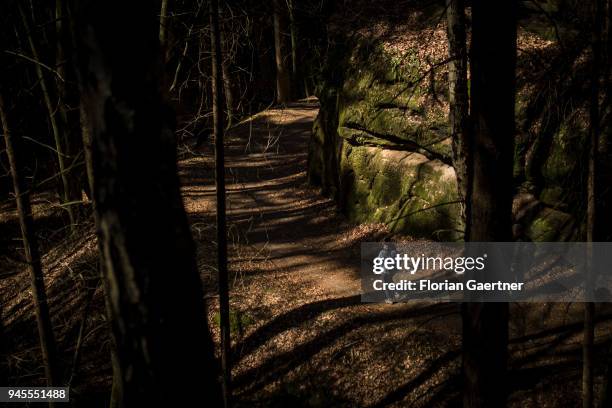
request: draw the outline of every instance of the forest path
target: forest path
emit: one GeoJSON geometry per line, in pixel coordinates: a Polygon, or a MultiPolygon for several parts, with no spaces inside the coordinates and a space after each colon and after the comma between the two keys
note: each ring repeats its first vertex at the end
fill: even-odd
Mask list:
{"type": "MultiPolygon", "coordinates": [[[[309,138],[318,109],[316,99],[264,111],[232,129],[226,137],[226,170],[232,329],[233,374],[237,406],[289,406],[364,406],[381,403],[386,405],[407,397],[401,386],[408,384],[411,390],[427,389],[429,382],[447,381],[452,371],[432,377],[435,370],[417,377],[424,365],[453,362],[459,355],[448,349],[454,342],[440,332],[456,325],[457,306],[363,304],[359,294],[360,242],[378,241],[388,233],[384,225],[353,225],[337,212],[335,202],[322,196],[319,190],[308,185],[306,174],[309,138]]],[[[215,211],[214,160],[212,144],[208,144],[195,152],[187,149],[179,163],[185,205],[198,248],[198,259],[209,302],[209,319],[217,341],[219,333],[214,261],[215,211]]],[[[411,393],[408,400],[421,397],[411,393]]]]}
{"type": "MultiPolygon", "coordinates": [[[[357,294],[359,290],[358,270],[359,264],[358,253],[347,252],[346,242],[354,228],[336,213],[334,201],[324,197],[315,189],[308,185],[306,172],[308,145],[313,123],[318,111],[316,99],[291,104],[284,108],[266,110],[230,131],[226,137],[226,172],[230,270],[236,274],[236,282],[259,271],[298,275],[302,280],[310,280],[331,295],[344,296],[357,294]]],[[[215,194],[212,169],[214,161],[211,145],[201,148],[201,156],[182,160],[180,166],[184,185],[183,190],[185,205],[197,236],[203,224],[207,232],[212,225],[204,221],[215,212],[215,194]]]]}

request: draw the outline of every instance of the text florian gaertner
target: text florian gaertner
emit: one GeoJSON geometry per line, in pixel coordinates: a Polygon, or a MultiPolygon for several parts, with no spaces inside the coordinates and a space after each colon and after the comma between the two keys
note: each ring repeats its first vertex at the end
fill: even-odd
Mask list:
{"type": "Polygon", "coordinates": [[[450,281],[446,279],[442,281],[436,281],[429,279],[410,280],[404,279],[396,281],[384,277],[401,273],[408,273],[412,276],[420,271],[451,271],[458,275],[462,275],[467,272],[484,270],[487,256],[486,254],[479,257],[427,257],[423,255],[414,257],[406,254],[397,254],[392,257],[380,257],[374,258],[372,271],[375,275],[379,275],[382,279],[375,279],[372,283],[374,291],[442,291],[446,292],[463,291],[522,291],[525,282],[480,282],[475,279],[469,279],[462,281],[450,281]]]}

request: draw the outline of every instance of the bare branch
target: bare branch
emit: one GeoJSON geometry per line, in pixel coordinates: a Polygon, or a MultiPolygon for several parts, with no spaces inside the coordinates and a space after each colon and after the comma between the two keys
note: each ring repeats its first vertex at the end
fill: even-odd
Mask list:
{"type": "Polygon", "coordinates": [[[65,82],[64,78],[60,75],[58,71],[38,60],[32,57],[16,52],[8,50],[4,50],[5,53],[19,57],[33,63],[38,65],[43,68],[44,68],[49,71],[55,75],[63,82],[65,82]]]}

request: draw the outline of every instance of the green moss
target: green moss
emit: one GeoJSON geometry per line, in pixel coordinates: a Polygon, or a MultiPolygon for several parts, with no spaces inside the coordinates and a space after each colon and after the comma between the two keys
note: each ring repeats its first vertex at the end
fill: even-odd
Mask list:
{"type": "Polygon", "coordinates": [[[575,128],[563,127],[554,137],[550,150],[541,170],[542,175],[547,182],[552,183],[562,183],[568,180],[574,172],[579,163],[578,157],[580,157],[584,147],[584,142],[586,135],[575,128]]]}
{"type": "MultiPolygon", "coordinates": [[[[230,321],[230,333],[233,335],[237,335],[242,336],[246,328],[251,325],[255,322],[253,318],[244,312],[231,310],[229,315],[230,321]]],[[[214,316],[214,322],[219,328],[220,324],[220,314],[216,313],[214,316]]]]}
{"type": "Polygon", "coordinates": [[[415,153],[396,151],[364,146],[352,146],[343,150],[341,166],[345,181],[342,188],[346,191],[345,211],[350,220],[357,222],[381,222],[387,224],[392,231],[407,233],[417,236],[425,236],[430,238],[438,231],[452,231],[460,229],[459,207],[455,202],[457,198],[457,189],[454,174],[450,168],[438,161],[430,161],[425,156],[415,153]]]}
{"type": "MultiPolygon", "coordinates": [[[[433,158],[441,158],[446,162],[452,157],[447,114],[432,101],[429,80],[421,80],[423,64],[414,51],[400,57],[387,54],[379,42],[356,36],[340,41],[345,48],[329,57],[319,95],[321,112],[313,129],[313,140],[309,152],[309,174],[317,175],[325,185],[337,183],[337,172],[340,180],[340,202],[350,219],[359,222],[385,222],[392,230],[430,237],[436,232],[461,229],[458,204],[449,204],[457,199],[456,180],[446,166],[433,158]],[[340,158],[337,169],[329,169],[336,157],[340,158]],[[343,152],[336,156],[339,146],[343,152]]],[[[552,134],[537,122],[529,126],[529,132],[540,132],[533,141],[532,136],[518,139],[516,143],[514,177],[543,203],[557,209],[537,216],[529,229],[535,239],[554,240],[571,236],[567,228],[575,222],[558,209],[566,209],[580,191],[584,168],[576,158],[584,154],[586,132],[583,121],[576,114],[561,120],[560,129],[552,134]]],[[[518,130],[524,130],[528,114],[532,114],[533,94],[519,89],[515,107],[518,130]]],[[[445,100],[447,83],[443,80],[435,82],[437,97],[445,100]]],[[[551,36],[550,27],[532,27],[531,31],[545,38],[551,36]]],[[[456,237],[455,232],[437,236],[456,237]]]]}
{"type": "Polygon", "coordinates": [[[566,241],[571,239],[573,230],[573,218],[569,214],[549,208],[543,208],[530,224],[527,230],[528,236],[534,241],[552,242],[555,241],[566,241]]]}
{"type": "Polygon", "coordinates": [[[563,188],[559,186],[552,186],[550,187],[546,187],[541,190],[539,197],[540,201],[548,205],[553,206],[558,206],[562,204],[564,198],[565,192],[563,188]]]}
{"type": "MultiPolygon", "coordinates": [[[[450,144],[441,142],[449,133],[446,115],[441,112],[428,115],[422,96],[428,93],[427,81],[417,80],[421,77],[419,60],[414,53],[409,53],[401,58],[387,54],[379,44],[362,43],[356,45],[352,54],[347,63],[343,64],[337,69],[344,70],[346,79],[343,84],[337,111],[338,126],[366,131],[369,135],[364,139],[362,134],[352,141],[357,143],[366,142],[370,144],[385,146],[391,144],[412,143],[422,148],[450,158],[450,144]]],[[[440,97],[444,98],[445,92],[441,92],[440,97]]],[[[345,136],[339,131],[341,137],[345,136]]]]}
{"type": "Polygon", "coordinates": [[[443,117],[428,121],[418,119],[419,116],[410,111],[397,108],[386,108],[382,109],[371,105],[364,101],[360,101],[345,107],[340,111],[338,132],[341,137],[349,138],[357,136],[353,141],[357,143],[363,142],[381,146],[394,146],[406,144],[437,154],[450,159],[451,151],[447,119],[443,117]]]}
{"type": "Polygon", "coordinates": [[[369,199],[374,206],[387,206],[400,199],[401,181],[398,171],[389,167],[385,167],[377,173],[373,180],[371,193],[369,199]]]}

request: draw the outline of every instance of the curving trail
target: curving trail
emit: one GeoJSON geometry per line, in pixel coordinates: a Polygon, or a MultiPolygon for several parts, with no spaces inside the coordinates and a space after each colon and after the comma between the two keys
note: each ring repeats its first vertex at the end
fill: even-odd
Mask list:
{"type": "MultiPolygon", "coordinates": [[[[258,267],[278,273],[290,273],[315,281],[334,295],[343,296],[359,293],[358,271],[359,259],[345,252],[348,235],[355,230],[336,211],[335,203],[307,184],[306,170],[308,141],[318,108],[315,100],[292,104],[284,109],[272,109],[261,113],[231,131],[226,138],[226,159],[227,209],[229,226],[231,269],[241,275],[236,279],[246,279],[255,272],[252,268],[258,267]]],[[[192,220],[196,237],[205,237],[198,226],[205,225],[207,232],[212,227],[215,206],[212,144],[199,150],[201,155],[182,160],[180,164],[183,187],[185,207],[192,220]]]]}
{"type": "MultiPolygon", "coordinates": [[[[360,242],[380,240],[387,232],[383,225],[353,226],[337,213],[335,202],[308,185],[306,175],[308,142],[318,106],[314,99],[262,112],[233,129],[226,137],[226,178],[228,193],[228,206],[231,306],[236,324],[233,333],[234,382],[239,405],[284,405],[306,398],[314,405],[365,406],[411,400],[416,396],[402,391],[401,386],[409,383],[411,389],[424,389],[446,379],[452,369],[445,374],[436,373],[433,368],[443,363],[452,367],[457,361],[457,352],[447,350],[455,335],[435,333],[440,327],[456,327],[457,307],[453,305],[382,305],[362,304],[360,300],[359,261],[360,242]],[[432,368],[419,376],[419,372],[431,362],[432,368]]],[[[183,184],[184,200],[199,249],[199,261],[210,302],[209,318],[216,331],[215,315],[216,311],[214,260],[214,217],[215,199],[212,144],[195,151],[185,152],[179,165],[183,184]]],[[[454,393],[453,387],[449,387],[447,396],[454,393]]]]}

